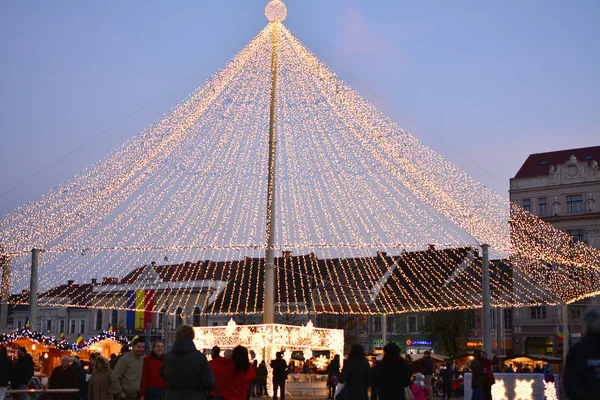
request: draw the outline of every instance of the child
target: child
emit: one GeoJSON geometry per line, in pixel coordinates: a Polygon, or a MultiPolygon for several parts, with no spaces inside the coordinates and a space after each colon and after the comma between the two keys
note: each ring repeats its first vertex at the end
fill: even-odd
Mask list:
{"type": "Polygon", "coordinates": [[[415,400],[425,400],[429,397],[430,392],[429,388],[425,384],[424,379],[424,375],[420,373],[417,373],[414,381],[411,387],[412,392],[415,400]]]}

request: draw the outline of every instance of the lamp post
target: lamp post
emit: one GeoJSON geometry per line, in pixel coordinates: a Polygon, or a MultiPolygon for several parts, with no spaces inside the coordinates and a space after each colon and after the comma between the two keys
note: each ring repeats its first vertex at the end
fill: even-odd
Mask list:
{"type": "Polygon", "coordinates": [[[491,310],[490,306],[491,298],[490,293],[489,270],[489,245],[485,244],[481,244],[482,252],[482,311],[483,315],[482,318],[483,340],[483,349],[490,357],[492,352],[491,333],[491,310]]]}

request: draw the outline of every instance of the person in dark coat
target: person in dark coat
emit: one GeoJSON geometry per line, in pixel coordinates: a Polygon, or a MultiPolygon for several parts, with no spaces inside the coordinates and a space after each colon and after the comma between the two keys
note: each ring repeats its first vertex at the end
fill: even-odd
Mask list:
{"type": "Polygon", "coordinates": [[[381,400],[405,400],[405,388],[411,384],[411,375],[405,361],[400,355],[400,348],[394,343],[389,343],[383,348],[384,354],[383,359],[372,369],[372,392],[371,399],[374,400],[378,398],[381,400]]]}
{"type": "Polygon", "coordinates": [[[370,383],[370,366],[365,356],[363,348],[360,344],[354,344],[351,349],[345,362],[340,377],[339,382],[345,384],[344,389],[345,394],[343,399],[350,400],[368,400],[368,390],[370,383]]]}
{"type": "Polygon", "coordinates": [[[193,342],[195,334],[193,328],[189,325],[181,325],[176,332],[176,338],[171,351],[164,356],[160,369],[161,376],[165,379],[167,386],[167,391],[164,400],[205,400],[207,391],[215,388],[215,379],[209,363],[204,354],[197,350],[193,342]]]}
{"type": "Polygon", "coordinates": [[[450,363],[446,363],[445,365],[445,369],[443,369],[441,373],[442,377],[443,390],[444,398],[448,399],[453,396],[452,395],[452,386],[453,376],[454,374],[450,363]]]}
{"type": "MultiPolygon", "coordinates": [[[[70,360],[68,356],[63,356],[61,359],[61,363],[58,367],[54,368],[48,381],[49,389],[79,389],[80,387],[76,366],[70,365],[70,360]]],[[[52,400],[74,400],[79,398],[79,394],[63,393],[54,393],[50,396],[52,400]]]]}
{"type": "Polygon", "coordinates": [[[600,308],[592,308],[585,313],[584,320],[586,333],[582,340],[571,348],[566,360],[564,378],[565,390],[568,398],[572,400],[595,399],[600,398],[600,308]]]}
{"type": "Polygon", "coordinates": [[[328,395],[327,399],[333,399],[336,387],[339,381],[340,373],[340,357],[337,353],[327,367],[328,381],[327,380],[328,390],[328,395]]]}
{"type": "MultiPolygon", "coordinates": [[[[34,374],[34,364],[32,356],[28,354],[26,348],[20,346],[18,357],[13,369],[13,373],[11,379],[11,389],[27,389],[28,382],[34,374]]],[[[28,399],[28,395],[24,393],[18,395],[18,398],[24,400],[28,399]]]]}
{"type": "Polygon", "coordinates": [[[277,400],[278,387],[280,391],[280,396],[281,400],[285,400],[285,382],[287,379],[287,375],[288,367],[285,361],[281,352],[277,352],[275,360],[271,360],[270,366],[273,370],[273,399],[277,400]]]}
{"type": "Polygon", "coordinates": [[[425,383],[429,390],[429,394],[428,398],[432,398],[433,388],[432,382],[433,378],[434,370],[434,365],[433,360],[431,357],[430,351],[426,350],[428,351],[423,352],[424,356],[422,360],[423,370],[423,374],[425,378],[425,383]]]}
{"type": "Polygon", "coordinates": [[[79,388],[80,390],[79,394],[75,396],[76,399],[87,400],[88,396],[88,383],[86,380],[86,373],[78,356],[73,356],[72,363],[71,367],[75,370],[79,384],[79,388]]]}
{"type": "Polygon", "coordinates": [[[474,354],[474,358],[471,362],[470,366],[472,374],[472,381],[471,385],[473,392],[471,400],[483,400],[483,392],[485,377],[485,373],[483,361],[481,358],[481,350],[475,350],[474,354]]]}
{"type": "Polygon", "coordinates": [[[268,372],[265,361],[263,359],[259,364],[256,371],[257,377],[256,376],[257,386],[257,398],[263,395],[268,396],[266,383],[267,383],[268,372]]]}
{"type": "Polygon", "coordinates": [[[0,399],[4,399],[11,377],[13,370],[13,365],[11,361],[8,357],[7,351],[6,347],[0,347],[0,399]]]}

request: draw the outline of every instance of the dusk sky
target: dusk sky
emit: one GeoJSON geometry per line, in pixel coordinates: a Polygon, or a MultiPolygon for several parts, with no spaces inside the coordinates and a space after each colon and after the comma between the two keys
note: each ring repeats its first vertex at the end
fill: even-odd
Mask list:
{"type": "MultiPolygon", "coordinates": [[[[283,23],[331,69],[405,129],[483,183],[508,198],[508,182],[530,153],[600,145],[600,2],[596,0],[559,1],[549,0],[455,1],[287,0],[288,17],[283,23]]],[[[40,195],[95,162],[152,123],[207,80],[258,33],[268,22],[263,13],[267,0],[171,1],[39,1],[5,1],[0,4],[0,129],[2,154],[0,158],[0,216],[40,195]]]]}

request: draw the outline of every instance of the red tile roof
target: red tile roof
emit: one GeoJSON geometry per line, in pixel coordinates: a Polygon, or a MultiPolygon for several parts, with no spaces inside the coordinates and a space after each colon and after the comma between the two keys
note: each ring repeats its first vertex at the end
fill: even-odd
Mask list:
{"type": "Polygon", "coordinates": [[[544,176],[549,174],[549,169],[551,165],[563,164],[567,162],[572,154],[574,155],[580,163],[587,162],[589,166],[593,159],[600,163],[600,146],[593,147],[590,147],[574,149],[570,149],[550,152],[531,154],[514,177],[514,179],[527,178],[531,177],[544,176]]]}

